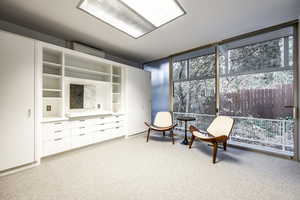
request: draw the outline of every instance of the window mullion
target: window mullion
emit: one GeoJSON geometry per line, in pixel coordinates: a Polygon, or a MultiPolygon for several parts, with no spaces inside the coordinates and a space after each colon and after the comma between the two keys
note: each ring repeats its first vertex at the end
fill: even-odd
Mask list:
{"type": "MultiPolygon", "coordinates": [[[[220,90],[219,92],[220,86],[220,71],[219,58],[220,56],[219,48],[218,44],[215,48],[215,98],[216,106],[215,104],[216,111],[215,115],[219,115],[220,98],[220,90]]],[[[228,54],[227,57],[228,59],[228,54]]],[[[227,54],[227,51],[226,52],[227,54]]]]}
{"type": "Polygon", "coordinates": [[[187,99],[186,112],[189,113],[190,109],[190,98],[191,92],[190,92],[191,90],[190,85],[191,87],[190,81],[189,66],[189,59],[187,59],[187,75],[188,89],[187,99]]]}

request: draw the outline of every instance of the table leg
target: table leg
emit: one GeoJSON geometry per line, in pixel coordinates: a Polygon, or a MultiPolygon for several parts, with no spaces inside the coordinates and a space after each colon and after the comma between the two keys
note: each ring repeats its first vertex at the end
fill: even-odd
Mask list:
{"type": "Polygon", "coordinates": [[[185,135],[184,139],[181,143],[181,144],[186,145],[190,144],[189,143],[187,137],[187,121],[185,121],[185,135]]]}

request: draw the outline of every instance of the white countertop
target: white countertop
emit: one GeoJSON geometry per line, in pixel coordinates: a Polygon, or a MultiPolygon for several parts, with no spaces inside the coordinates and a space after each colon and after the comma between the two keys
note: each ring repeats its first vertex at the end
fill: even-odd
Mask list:
{"type": "Polygon", "coordinates": [[[42,123],[53,122],[58,121],[62,121],[69,120],[71,118],[76,118],[92,116],[110,115],[118,116],[123,115],[127,114],[123,112],[118,112],[116,113],[108,111],[102,111],[92,110],[90,111],[85,111],[71,112],[66,114],[66,117],[47,117],[43,118],[42,123]]]}
{"type": "Polygon", "coordinates": [[[113,115],[113,112],[105,111],[98,111],[94,110],[96,111],[87,111],[71,112],[66,114],[66,116],[70,118],[83,117],[92,116],[109,115],[113,115]]]}
{"type": "Polygon", "coordinates": [[[43,118],[42,122],[45,123],[49,122],[62,121],[69,120],[69,118],[65,117],[46,117],[44,118],[43,118]]]}

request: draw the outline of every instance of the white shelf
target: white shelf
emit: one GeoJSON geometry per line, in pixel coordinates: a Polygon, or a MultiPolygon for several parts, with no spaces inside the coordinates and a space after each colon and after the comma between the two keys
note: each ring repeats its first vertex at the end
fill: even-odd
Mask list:
{"type": "Polygon", "coordinates": [[[112,82],[113,85],[120,85],[120,83],[118,83],[112,82]]]}
{"type": "Polygon", "coordinates": [[[59,89],[55,89],[43,88],[43,91],[56,92],[61,92],[63,90],[59,89]]]}
{"type": "Polygon", "coordinates": [[[79,67],[71,66],[65,66],[65,69],[69,69],[75,71],[87,73],[98,74],[103,75],[110,76],[110,73],[105,72],[101,72],[96,70],[87,69],[79,67]]]}
{"type": "Polygon", "coordinates": [[[62,67],[62,64],[59,64],[47,61],[43,61],[43,64],[55,67],[62,67]]]}
{"type": "Polygon", "coordinates": [[[111,75],[114,77],[121,77],[121,75],[113,74],[111,75]]]}
{"type": "Polygon", "coordinates": [[[48,100],[46,99],[53,100],[62,100],[62,97],[43,97],[43,99],[45,99],[48,100]]]}
{"type": "Polygon", "coordinates": [[[68,76],[65,76],[65,78],[66,80],[79,82],[83,84],[94,83],[101,83],[110,84],[110,81],[101,81],[88,79],[76,78],[68,76]]]}
{"type": "Polygon", "coordinates": [[[43,76],[49,78],[59,79],[63,77],[60,75],[51,74],[47,73],[43,73],[43,76]]]}

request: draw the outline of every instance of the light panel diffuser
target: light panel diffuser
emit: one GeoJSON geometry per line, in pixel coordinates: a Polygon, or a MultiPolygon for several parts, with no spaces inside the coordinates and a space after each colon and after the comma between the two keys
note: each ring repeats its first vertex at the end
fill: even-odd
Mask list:
{"type": "Polygon", "coordinates": [[[184,14],[183,10],[176,1],[172,0],[119,0],[121,1],[137,12],[138,14],[142,16],[147,20],[151,22],[154,26],[158,27],[166,23],[171,21],[176,18],[184,14]]]}
{"type": "Polygon", "coordinates": [[[80,9],[97,18],[127,34],[135,38],[138,38],[154,30],[160,26],[173,20],[176,18],[186,13],[183,10],[175,0],[82,0],[78,7],[80,9]]]}

